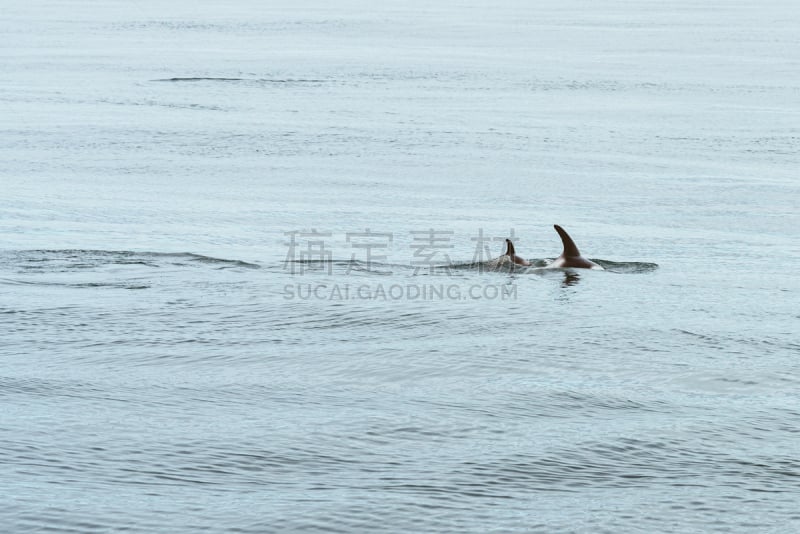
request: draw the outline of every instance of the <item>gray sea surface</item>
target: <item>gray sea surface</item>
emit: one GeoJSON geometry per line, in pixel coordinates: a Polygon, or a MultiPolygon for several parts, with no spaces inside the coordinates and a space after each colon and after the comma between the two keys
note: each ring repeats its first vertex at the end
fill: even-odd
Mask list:
{"type": "Polygon", "coordinates": [[[7,532],[770,532],[800,532],[800,20],[795,2],[472,1],[324,2],[320,0],[205,2],[38,0],[3,4],[0,31],[0,530],[7,532]],[[562,250],[552,224],[560,224],[604,271],[545,268],[562,250]],[[510,235],[529,268],[495,261],[510,235]]]}

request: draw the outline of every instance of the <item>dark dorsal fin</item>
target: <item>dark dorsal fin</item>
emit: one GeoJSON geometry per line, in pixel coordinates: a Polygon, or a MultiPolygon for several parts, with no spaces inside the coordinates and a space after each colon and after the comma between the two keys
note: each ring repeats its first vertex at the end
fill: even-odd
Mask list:
{"type": "Polygon", "coordinates": [[[505,255],[512,256],[512,258],[515,254],[515,250],[513,244],[510,239],[506,239],[506,250],[505,255]]]}
{"type": "Polygon", "coordinates": [[[576,257],[580,256],[580,252],[572,239],[563,228],[558,225],[554,225],[555,230],[556,230],[561,238],[564,248],[563,252],[563,256],[568,257],[576,257]]]}

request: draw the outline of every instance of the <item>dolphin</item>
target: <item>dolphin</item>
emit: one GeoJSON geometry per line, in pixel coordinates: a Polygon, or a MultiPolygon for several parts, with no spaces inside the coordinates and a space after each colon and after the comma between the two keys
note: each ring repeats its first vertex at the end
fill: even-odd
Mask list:
{"type": "Polygon", "coordinates": [[[603,270],[603,267],[589,260],[581,255],[579,250],[572,239],[566,231],[558,225],[553,225],[561,238],[563,245],[563,251],[561,255],[548,266],[548,268],[581,268],[603,270]]]}
{"type": "Polygon", "coordinates": [[[515,250],[512,242],[510,239],[506,239],[506,250],[503,256],[507,256],[514,264],[524,266],[529,266],[532,264],[530,262],[520,257],[515,254],[515,250]]]}

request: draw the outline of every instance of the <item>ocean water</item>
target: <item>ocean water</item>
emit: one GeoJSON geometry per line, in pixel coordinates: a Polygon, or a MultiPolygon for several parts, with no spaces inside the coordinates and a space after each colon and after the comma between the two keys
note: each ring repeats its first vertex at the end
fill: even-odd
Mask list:
{"type": "Polygon", "coordinates": [[[0,27],[0,528],[5,532],[792,532],[800,530],[800,277],[800,186],[800,12],[793,3],[572,1],[516,2],[206,2],[36,1],[3,5],[0,27]],[[546,269],[562,248],[552,225],[561,224],[604,271],[546,269]],[[493,264],[510,235],[530,268],[493,264]]]}

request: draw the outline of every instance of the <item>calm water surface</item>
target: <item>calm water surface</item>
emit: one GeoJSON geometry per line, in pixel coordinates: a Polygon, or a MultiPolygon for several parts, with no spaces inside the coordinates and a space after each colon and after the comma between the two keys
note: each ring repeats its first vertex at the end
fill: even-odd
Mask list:
{"type": "MultiPolygon", "coordinates": [[[[0,53],[0,162],[0,523],[7,532],[331,532],[791,532],[800,529],[800,360],[798,168],[800,164],[800,14],[792,2],[663,5],[622,2],[460,2],[387,4],[241,1],[233,5],[143,1],[102,3],[41,1],[4,7],[0,53]],[[536,264],[530,269],[485,269],[476,237],[503,238],[513,233],[518,253],[536,264]],[[553,224],[561,224],[605,271],[541,270],[561,250],[553,224]],[[332,262],[290,256],[290,231],[320,231],[332,262]],[[419,237],[432,230],[445,238],[429,269],[415,264],[419,237]],[[368,229],[393,236],[368,264],[354,234],[368,229]],[[438,288],[451,292],[430,298],[412,294],[438,288]]],[[[491,258],[501,254],[501,241],[489,241],[491,258]]]]}

